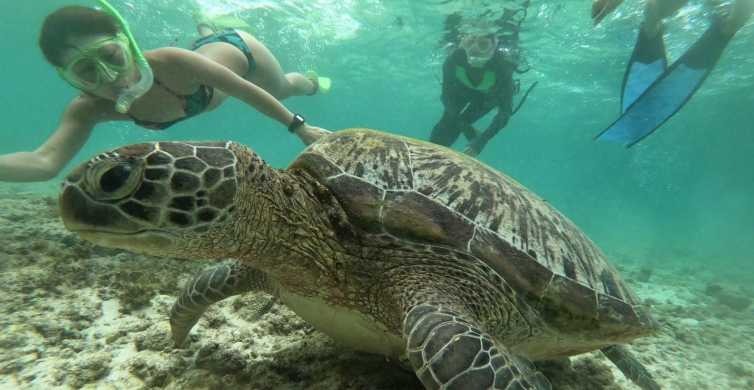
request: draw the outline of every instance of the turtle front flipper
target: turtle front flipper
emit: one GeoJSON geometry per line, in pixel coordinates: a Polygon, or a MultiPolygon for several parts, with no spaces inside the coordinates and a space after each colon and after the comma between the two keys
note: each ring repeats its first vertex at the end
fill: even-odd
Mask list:
{"type": "Polygon", "coordinates": [[[600,349],[607,358],[613,362],[626,377],[643,390],[661,390],[660,386],[654,379],[649,372],[624,346],[618,345],[614,345],[600,349]]]}
{"type": "Polygon", "coordinates": [[[191,329],[197,322],[206,309],[212,304],[229,297],[252,291],[259,291],[272,292],[266,273],[236,261],[219,264],[201,271],[185,287],[183,291],[172,307],[170,317],[171,333],[176,346],[181,346],[191,329]]]}
{"type": "Polygon", "coordinates": [[[457,313],[435,305],[421,304],[411,308],[404,318],[403,334],[407,344],[407,356],[419,379],[427,389],[520,389],[547,390],[552,389],[549,381],[526,360],[514,355],[467,319],[457,313]]]}

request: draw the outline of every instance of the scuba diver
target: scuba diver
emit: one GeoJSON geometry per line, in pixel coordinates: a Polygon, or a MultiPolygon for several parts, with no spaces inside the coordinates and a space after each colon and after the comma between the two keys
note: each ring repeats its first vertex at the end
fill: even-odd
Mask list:
{"type": "MultiPolygon", "coordinates": [[[[725,48],[737,31],[745,24],[754,11],[754,0],[737,0],[729,7],[726,15],[715,15],[708,29],[678,60],[669,67],[663,37],[662,20],[672,15],[688,1],[686,0],[647,0],[644,17],[635,47],[626,69],[622,85],[621,98],[621,116],[605,130],[597,135],[596,139],[620,142],[630,147],[650,135],[672,116],[681,109],[694,94],[714,68],[725,48]]],[[[595,26],[624,0],[594,0],[592,6],[592,16],[595,26]]]]}
{"type": "Polygon", "coordinates": [[[462,24],[461,15],[453,14],[447,17],[445,41],[449,42],[452,49],[443,65],[442,88],[441,100],[444,107],[443,115],[431,132],[429,141],[446,146],[451,146],[462,132],[469,142],[464,152],[472,156],[477,156],[497,133],[506,126],[511,116],[518,110],[533,86],[527,92],[517,108],[513,110],[513,97],[519,90],[518,83],[514,79],[514,73],[524,73],[527,69],[522,69],[518,45],[518,33],[525,16],[525,8],[514,11],[508,9],[496,24],[496,33],[462,33],[459,28],[462,24]],[[481,133],[474,128],[473,124],[495,108],[497,112],[488,127],[481,133]]]}
{"type": "Polygon", "coordinates": [[[192,50],[164,47],[141,53],[124,20],[105,0],[99,0],[104,10],[78,6],[64,6],[46,17],[41,30],[39,45],[47,61],[56,68],[62,78],[81,92],[66,108],[56,129],[43,144],[33,151],[0,155],[0,181],[43,181],[55,177],[83,146],[97,124],[109,121],[130,121],[147,129],[162,130],[182,121],[217,108],[230,96],[237,98],[281,124],[307,144],[327,130],[308,125],[303,117],[288,110],[279,100],[298,95],[311,95],[329,88],[330,80],[312,74],[284,73],[276,58],[262,43],[246,32],[233,29],[211,31],[213,23],[201,23],[198,27],[205,36],[194,43],[192,50]]]}

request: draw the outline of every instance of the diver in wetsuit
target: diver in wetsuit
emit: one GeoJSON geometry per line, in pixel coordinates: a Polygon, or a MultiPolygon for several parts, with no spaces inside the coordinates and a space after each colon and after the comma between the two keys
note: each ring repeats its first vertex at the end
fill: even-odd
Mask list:
{"type": "Polygon", "coordinates": [[[464,133],[469,142],[465,152],[473,156],[478,155],[489,141],[507,124],[512,114],[512,99],[516,91],[513,75],[516,67],[498,46],[498,39],[494,35],[466,36],[444,62],[441,100],[444,106],[443,116],[433,129],[429,141],[447,146],[455,142],[460,133],[464,133]],[[495,108],[497,112],[487,129],[480,134],[472,127],[474,123],[495,108]]]}
{"type": "Polygon", "coordinates": [[[477,156],[497,133],[506,126],[510,118],[525,100],[526,93],[516,109],[513,109],[513,97],[519,90],[518,82],[514,78],[514,73],[523,74],[529,69],[520,54],[519,45],[519,34],[522,24],[526,17],[529,0],[520,2],[519,8],[504,9],[501,16],[492,21],[476,19],[472,22],[465,19],[458,13],[450,14],[445,20],[445,34],[442,41],[447,43],[452,49],[443,65],[442,90],[441,98],[444,108],[443,116],[430,133],[430,141],[442,145],[451,146],[462,132],[469,142],[465,150],[468,155],[477,156]],[[474,123],[494,109],[498,110],[490,125],[481,133],[473,127],[474,123]],[[484,32],[480,32],[480,26],[487,26],[484,32]]]}

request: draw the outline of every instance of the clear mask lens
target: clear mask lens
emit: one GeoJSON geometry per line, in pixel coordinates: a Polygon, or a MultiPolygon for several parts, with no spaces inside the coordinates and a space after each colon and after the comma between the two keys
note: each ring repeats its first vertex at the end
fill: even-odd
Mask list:
{"type": "Polygon", "coordinates": [[[99,71],[96,63],[90,59],[82,59],[70,65],[69,67],[71,75],[76,77],[80,82],[87,84],[97,84],[99,77],[99,71]]]}
{"type": "Polygon", "coordinates": [[[497,39],[490,37],[477,37],[475,38],[468,38],[462,45],[466,52],[469,64],[473,66],[481,66],[483,65],[492,58],[495,52],[497,44],[497,39]]]}
{"type": "Polygon", "coordinates": [[[115,81],[123,73],[129,70],[132,66],[132,57],[126,38],[119,35],[113,38],[109,38],[95,43],[84,49],[60,71],[63,78],[76,87],[81,89],[90,90],[97,89],[104,83],[109,83],[115,81]]]}
{"type": "Polygon", "coordinates": [[[100,60],[105,64],[112,66],[122,68],[127,66],[129,57],[128,52],[129,49],[119,42],[117,43],[112,43],[104,45],[97,50],[97,54],[100,60]]]}

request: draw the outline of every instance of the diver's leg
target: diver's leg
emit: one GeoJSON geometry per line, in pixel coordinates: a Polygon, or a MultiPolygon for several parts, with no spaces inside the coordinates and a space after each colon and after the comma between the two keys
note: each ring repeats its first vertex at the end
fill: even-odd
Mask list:
{"type": "Polygon", "coordinates": [[[204,270],[194,276],[193,280],[186,284],[183,291],[172,307],[170,317],[171,333],[176,346],[181,346],[191,329],[197,322],[206,309],[212,304],[232,296],[254,291],[261,291],[272,293],[272,289],[266,274],[256,269],[237,261],[222,263],[204,270]]]}
{"type": "Polygon", "coordinates": [[[668,68],[668,64],[663,35],[662,20],[674,13],[688,1],[686,0],[648,0],[645,7],[644,20],[641,26],[634,49],[626,67],[621,88],[621,113],[625,112],[668,68]]]}
{"type": "Polygon", "coordinates": [[[726,34],[731,35],[735,34],[747,22],[754,12],[754,0],[737,0],[733,5],[728,15],[724,20],[723,24],[721,27],[721,31],[726,34]]]}
{"type": "MultiPolygon", "coordinates": [[[[473,128],[473,124],[479,120],[491,111],[495,107],[495,103],[485,95],[481,94],[473,97],[466,109],[460,114],[460,121],[473,129],[473,133],[478,135],[480,132],[473,128]]],[[[467,136],[472,134],[472,131],[468,131],[464,132],[467,136]]]]}
{"type": "Polygon", "coordinates": [[[661,32],[661,28],[662,20],[674,14],[675,12],[686,4],[689,0],[647,0],[645,8],[644,22],[642,25],[642,32],[650,39],[661,32]]]}
{"type": "Polygon", "coordinates": [[[430,135],[430,142],[445,146],[450,146],[455,142],[464,126],[458,119],[458,114],[445,108],[442,118],[434,127],[430,135]]]}
{"type": "Polygon", "coordinates": [[[471,98],[463,88],[444,88],[441,97],[444,110],[441,119],[434,127],[430,135],[430,142],[445,146],[451,146],[456,140],[462,131],[466,131],[467,124],[461,123],[460,118],[461,113],[468,107],[471,98]]]}
{"type": "Polygon", "coordinates": [[[596,137],[597,139],[621,142],[630,147],[648,136],[655,131],[664,123],[681,109],[693,96],[710,74],[733,36],[723,31],[723,24],[715,20],[705,32],[682,56],[643,91],[632,104],[628,105],[619,119],[614,122],[596,137]]]}
{"type": "Polygon", "coordinates": [[[480,132],[470,124],[467,124],[461,128],[462,131],[467,141],[471,141],[477,138],[480,134],[480,132]]]}

